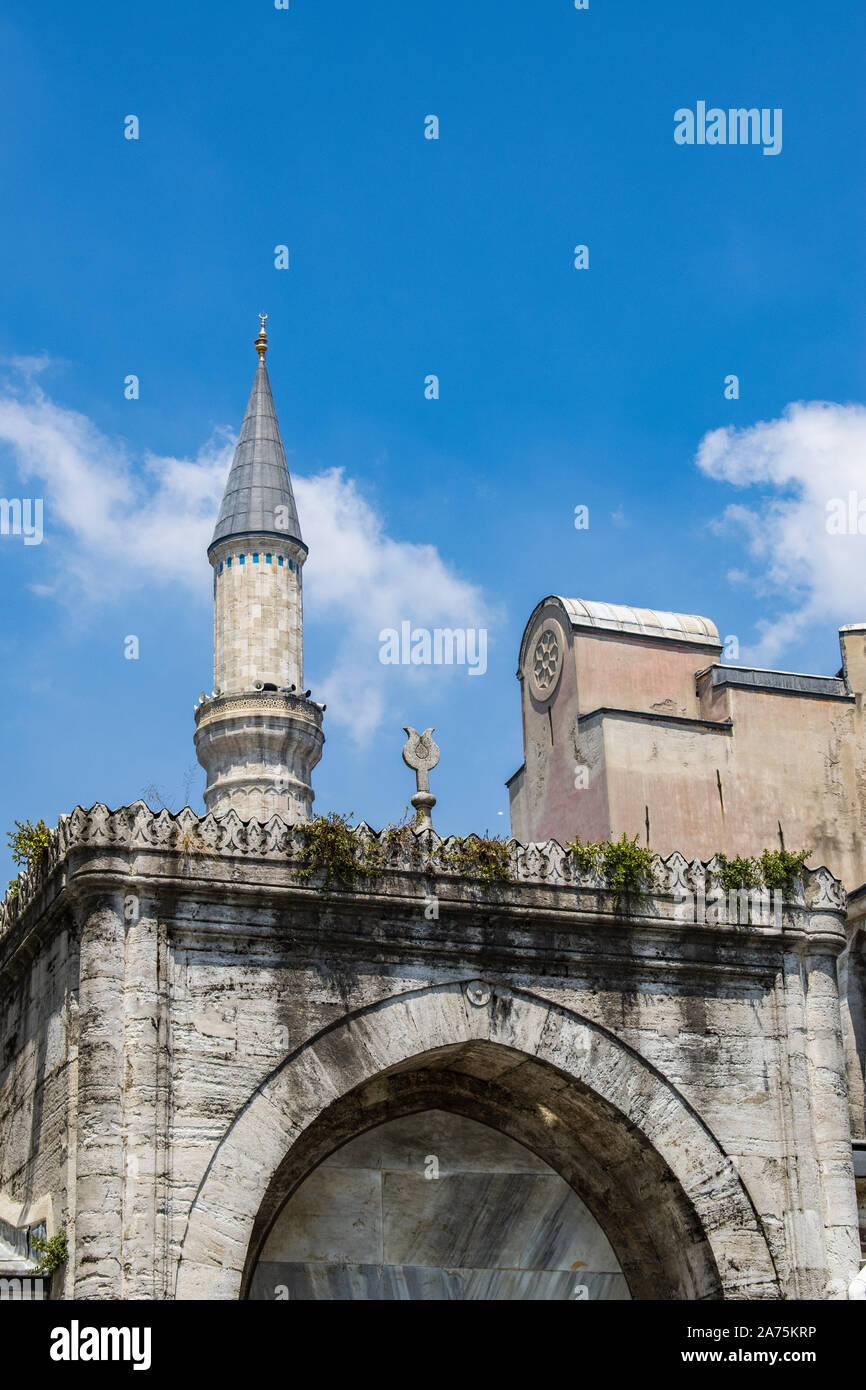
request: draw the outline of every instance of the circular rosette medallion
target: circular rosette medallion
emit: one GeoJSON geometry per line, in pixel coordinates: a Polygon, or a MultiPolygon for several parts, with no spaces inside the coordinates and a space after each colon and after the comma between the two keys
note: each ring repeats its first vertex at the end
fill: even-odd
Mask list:
{"type": "Polygon", "coordinates": [[[565,637],[560,625],[555,619],[547,618],[540,626],[529,643],[526,671],[531,691],[537,701],[546,702],[552,697],[561,676],[565,647],[565,637]]]}

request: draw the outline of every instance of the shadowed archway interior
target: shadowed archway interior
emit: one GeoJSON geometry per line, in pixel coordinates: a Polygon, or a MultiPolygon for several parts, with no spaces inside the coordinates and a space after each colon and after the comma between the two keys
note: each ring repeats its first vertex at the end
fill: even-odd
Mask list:
{"type": "Polygon", "coordinates": [[[337,1150],[305,1179],[280,1211],[267,1237],[250,1286],[250,1299],[334,1300],[624,1300],[630,1297],[618,1261],[598,1223],[563,1178],[526,1147],[476,1120],[444,1110],[427,1110],[380,1124],[337,1150]]]}
{"type": "Polygon", "coordinates": [[[423,1053],[369,1080],[327,1108],[297,1139],[273,1177],[256,1218],[244,1270],[243,1298],[570,1298],[710,1299],[722,1297],[719,1274],[696,1212],[674,1174],[637,1128],[594,1092],[550,1065],[500,1044],[472,1041],[423,1053]],[[485,1194],[493,1219],[470,1214],[474,1198],[485,1194]],[[431,1157],[439,1163],[440,1178],[426,1178],[423,1165],[431,1157]],[[537,1240],[523,1221],[533,1211],[537,1240]]]}

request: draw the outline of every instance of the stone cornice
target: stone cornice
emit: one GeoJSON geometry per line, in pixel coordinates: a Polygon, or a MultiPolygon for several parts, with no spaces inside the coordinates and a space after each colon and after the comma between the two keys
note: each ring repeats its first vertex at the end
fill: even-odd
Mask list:
{"type": "Polygon", "coordinates": [[[208,548],[207,555],[212,565],[217,564],[221,558],[240,552],[251,552],[255,547],[256,542],[262,542],[260,549],[276,552],[278,546],[282,546],[285,551],[300,558],[302,565],[308,554],[308,547],[299,537],[292,535],[287,531],[263,530],[246,530],[232,533],[211,542],[208,548]]]}
{"type": "Polygon", "coordinates": [[[277,714],[294,716],[320,728],[323,720],[322,710],[319,705],[301,695],[272,691],[253,691],[230,693],[208,698],[195,708],[196,728],[202,728],[218,720],[245,717],[258,714],[265,715],[277,714]]]}
{"type": "MultiPolygon", "coordinates": [[[[10,934],[24,938],[55,903],[72,878],[100,882],[107,888],[145,876],[152,884],[183,886],[188,894],[227,884],[245,887],[250,894],[290,891],[301,900],[320,902],[315,880],[299,882],[293,869],[305,844],[300,829],[274,814],[265,824],[241,820],[236,812],[198,817],[188,806],[174,816],[165,809],[156,813],[140,801],[113,811],[101,803],[61,817],[38,870],[19,875],[17,896],[8,895],[0,907],[0,942],[10,934]],[[250,876],[237,874],[244,861],[250,866],[250,876]]],[[[554,839],[542,844],[509,843],[511,882],[496,885],[489,893],[447,859],[458,843],[454,837],[442,838],[434,831],[411,831],[399,841],[362,823],[353,833],[383,855],[382,873],[362,881],[351,893],[332,892],[334,906],[346,899],[381,910],[389,902],[396,906],[426,890],[446,897],[450,906],[489,907],[525,920],[538,910],[579,921],[611,916],[615,909],[609,884],[597,873],[580,871],[569,852],[554,839]]],[[[696,899],[718,888],[718,861],[689,861],[676,852],[653,860],[654,887],[621,918],[670,931],[778,934],[771,920],[767,926],[710,925],[685,918],[682,905],[686,894],[696,899]]],[[[846,894],[825,867],[808,871],[784,904],[782,930],[836,950],[843,944],[846,894]]]]}

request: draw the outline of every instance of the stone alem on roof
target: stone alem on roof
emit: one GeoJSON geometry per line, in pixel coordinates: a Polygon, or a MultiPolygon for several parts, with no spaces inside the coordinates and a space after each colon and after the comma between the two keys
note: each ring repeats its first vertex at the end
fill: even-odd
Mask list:
{"type": "Polygon", "coordinates": [[[260,350],[259,362],[210,547],[230,537],[264,534],[281,535],[303,544],[295,501],[263,354],[260,350]]]}

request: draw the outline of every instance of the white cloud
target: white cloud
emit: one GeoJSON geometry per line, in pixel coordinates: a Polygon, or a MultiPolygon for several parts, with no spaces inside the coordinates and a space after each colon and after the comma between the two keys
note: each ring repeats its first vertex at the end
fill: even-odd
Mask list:
{"type": "MultiPolygon", "coordinates": [[[[333,622],[336,645],[334,666],[320,687],[331,714],[354,729],[362,741],[383,718],[388,694],[430,678],[430,667],[381,666],[378,633],[385,628],[399,629],[405,619],[417,627],[487,627],[495,617],[480,589],[458,577],[432,545],[395,541],[385,533],[383,520],[358,491],[353,480],[345,477],[342,469],[334,468],[309,479],[295,475],[294,484],[303,534],[310,549],[304,623],[333,622]]],[[[437,682],[449,674],[466,680],[466,669],[440,667],[434,672],[437,682]]]]}
{"type": "Polygon", "coordinates": [[[44,526],[49,548],[49,565],[56,575],[55,591],[72,603],[115,600],[139,585],[144,572],[152,582],[179,582],[204,596],[208,591],[208,570],[201,565],[232,453],[227,438],[214,441],[193,461],[147,455],[137,476],[125,445],[102,434],[85,416],[54,403],[32,384],[24,395],[0,394],[0,440],[10,448],[24,490],[44,498],[44,526]],[[110,587],[104,578],[111,573],[110,587]]]}
{"type": "MultiPolygon", "coordinates": [[[[25,391],[0,390],[0,443],[10,450],[25,494],[44,497],[47,581],[31,585],[32,591],[79,606],[111,604],[140,587],[144,573],[149,586],[180,586],[201,601],[203,623],[212,588],[212,575],[205,556],[231,461],[234,436],[220,431],[192,460],[147,454],[137,468],[125,441],[106,438],[85,416],[52,402],[29,373],[25,391]]],[[[329,673],[317,684],[316,697],[327,700],[329,719],[348,725],[359,742],[366,740],[383,718],[390,696],[409,683],[430,680],[430,668],[381,666],[377,633],[408,618],[416,626],[487,627],[493,615],[480,590],[457,575],[433,546],[399,541],[386,534],[384,520],[339,468],[333,468],[313,477],[293,476],[303,534],[312,556],[305,571],[305,622],[327,632],[332,658],[329,673]]],[[[436,680],[448,673],[437,667],[436,680]]]]}
{"type": "Polygon", "coordinates": [[[30,381],[42,372],[58,365],[57,359],[52,359],[48,353],[44,352],[38,355],[16,355],[0,358],[0,363],[18,373],[30,381]]]}
{"type": "Polygon", "coordinates": [[[713,527],[738,536],[755,563],[748,577],[739,567],[728,576],[741,584],[747,578],[774,613],[756,623],[761,639],[745,658],[767,666],[779,661],[780,655],[816,625],[837,625],[862,619],[866,610],[866,534],[838,535],[827,531],[828,505],[856,493],[866,506],[866,407],[858,404],[845,405],[823,402],[800,402],[789,405],[781,418],[742,429],[730,427],[709,432],[700,443],[695,462],[707,476],[740,487],[760,487],[763,491],[758,506],[730,505],[713,527]]]}

